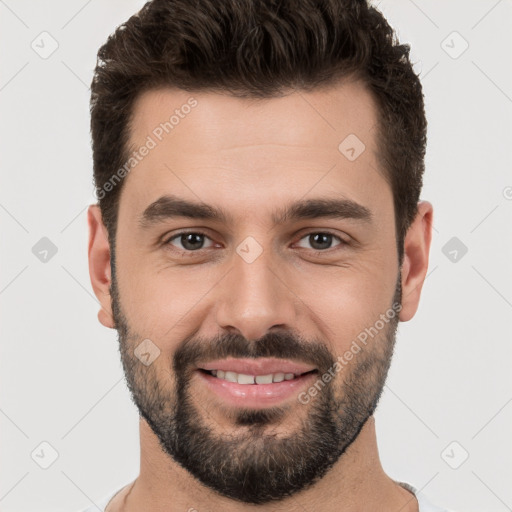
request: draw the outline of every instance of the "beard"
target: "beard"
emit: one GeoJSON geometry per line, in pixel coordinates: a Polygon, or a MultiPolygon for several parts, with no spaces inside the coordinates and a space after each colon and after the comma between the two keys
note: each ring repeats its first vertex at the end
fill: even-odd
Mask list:
{"type": "MultiPolygon", "coordinates": [[[[135,355],[134,350],[144,337],[132,330],[122,310],[113,265],[111,292],[113,316],[118,335],[122,363],[133,402],[158,439],[163,451],[206,487],[227,498],[250,504],[261,504],[283,499],[309,487],[324,476],[355,440],[368,419],[372,416],[380,399],[392,358],[398,322],[397,313],[385,326],[380,333],[356,354],[351,362],[345,366],[306,404],[302,402],[260,409],[217,407],[215,414],[223,413],[232,426],[228,431],[218,426],[210,413],[213,401],[198,403],[191,387],[197,378],[197,362],[215,359],[271,357],[286,358],[314,365],[318,373],[318,380],[335,365],[337,358],[320,340],[304,340],[299,334],[286,331],[270,331],[263,337],[255,341],[246,340],[243,336],[231,333],[211,339],[203,339],[192,336],[182,340],[172,356],[162,352],[160,360],[146,367],[135,355]],[[287,434],[277,434],[275,428],[288,422],[299,425],[287,434]]],[[[400,273],[392,304],[401,304],[400,273]]]]}

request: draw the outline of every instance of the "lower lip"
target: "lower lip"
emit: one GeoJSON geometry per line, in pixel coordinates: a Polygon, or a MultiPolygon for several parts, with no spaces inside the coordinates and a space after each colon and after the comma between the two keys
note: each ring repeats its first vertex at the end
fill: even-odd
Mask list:
{"type": "Polygon", "coordinates": [[[305,374],[291,380],[285,380],[279,383],[263,384],[240,384],[227,381],[227,380],[215,377],[203,371],[197,370],[195,371],[208,388],[230,404],[239,407],[249,407],[253,408],[274,406],[291,397],[297,397],[302,390],[307,387],[316,376],[316,372],[305,374]]]}

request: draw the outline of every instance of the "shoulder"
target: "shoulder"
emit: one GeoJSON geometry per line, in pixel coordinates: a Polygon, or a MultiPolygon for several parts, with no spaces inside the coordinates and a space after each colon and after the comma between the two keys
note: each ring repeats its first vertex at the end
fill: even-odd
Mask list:
{"type": "Polygon", "coordinates": [[[432,503],[425,494],[419,491],[414,487],[408,483],[402,482],[397,481],[398,484],[415,495],[418,502],[419,508],[419,512],[455,512],[455,511],[438,506],[432,503]]]}
{"type": "Polygon", "coordinates": [[[98,510],[101,512],[105,512],[107,506],[113,499],[115,497],[120,494],[131,485],[132,481],[131,483],[126,484],[119,488],[110,492],[98,501],[84,509],[83,509],[78,512],[98,512],[98,510]]]}

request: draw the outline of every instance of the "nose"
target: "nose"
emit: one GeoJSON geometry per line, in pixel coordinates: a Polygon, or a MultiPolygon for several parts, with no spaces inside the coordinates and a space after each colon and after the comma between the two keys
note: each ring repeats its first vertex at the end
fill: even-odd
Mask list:
{"type": "Polygon", "coordinates": [[[216,320],[219,327],[230,332],[236,332],[242,335],[248,340],[256,340],[263,336],[272,328],[293,329],[297,318],[297,305],[298,299],[286,282],[286,273],[272,268],[272,264],[266,250],[256,260],[249,263],[237,254],[235,254],[233,267],[222,281],[221,285],[218,289],[216,313],[216,320]]]}

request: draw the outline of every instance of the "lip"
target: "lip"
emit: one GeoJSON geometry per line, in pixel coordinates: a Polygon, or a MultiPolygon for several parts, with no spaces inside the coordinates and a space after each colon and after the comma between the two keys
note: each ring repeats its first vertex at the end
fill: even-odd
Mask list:
{"type": "Polygon", "coordinates": [[[300,392],[310,386],[313,380],[317,378],[317,372],[305,373],[314,369],[308,370],[306,366],[289,362],[288,366],[273,367],[268,363],[258,366],[258,370],[254,373],[254,364],[250,367],[244,365],[244,362],[239,360],[237,365],[223,366],[218,366],[216,361],[203,366],[203,369],[196,369],[195,373],[208,390],[214,394],[227,404],[239,408],[261,409],[267,407],[277,406],[291,398],[297,398],[300,392]],[[269,384],[240,384],[215,377],[202,370],[216,369],[221,370],[228,371],[235,371],[237,367],[239,373],[245,372],[249,375],[262,375],[266,373],[277,373],[277,371],[269,371],[268,368],[277,368],[280,372],[286,369],[287,373],[303,374],[291,380],[286,380],[269,384]]]}
{"type": "Polygon", "coordinates": [[[248,375],[265,375],[282,372],[283,373],[291,373],[298,375],[309,372],[317,368],[303,363],[283,359],[273,358],[259,358],[255,359],[239,358],[228,358],[226,359],[210,361],[203,364],[199,364],[197,368],[211,371],[216,370],[231,371],[248,375]]]}

